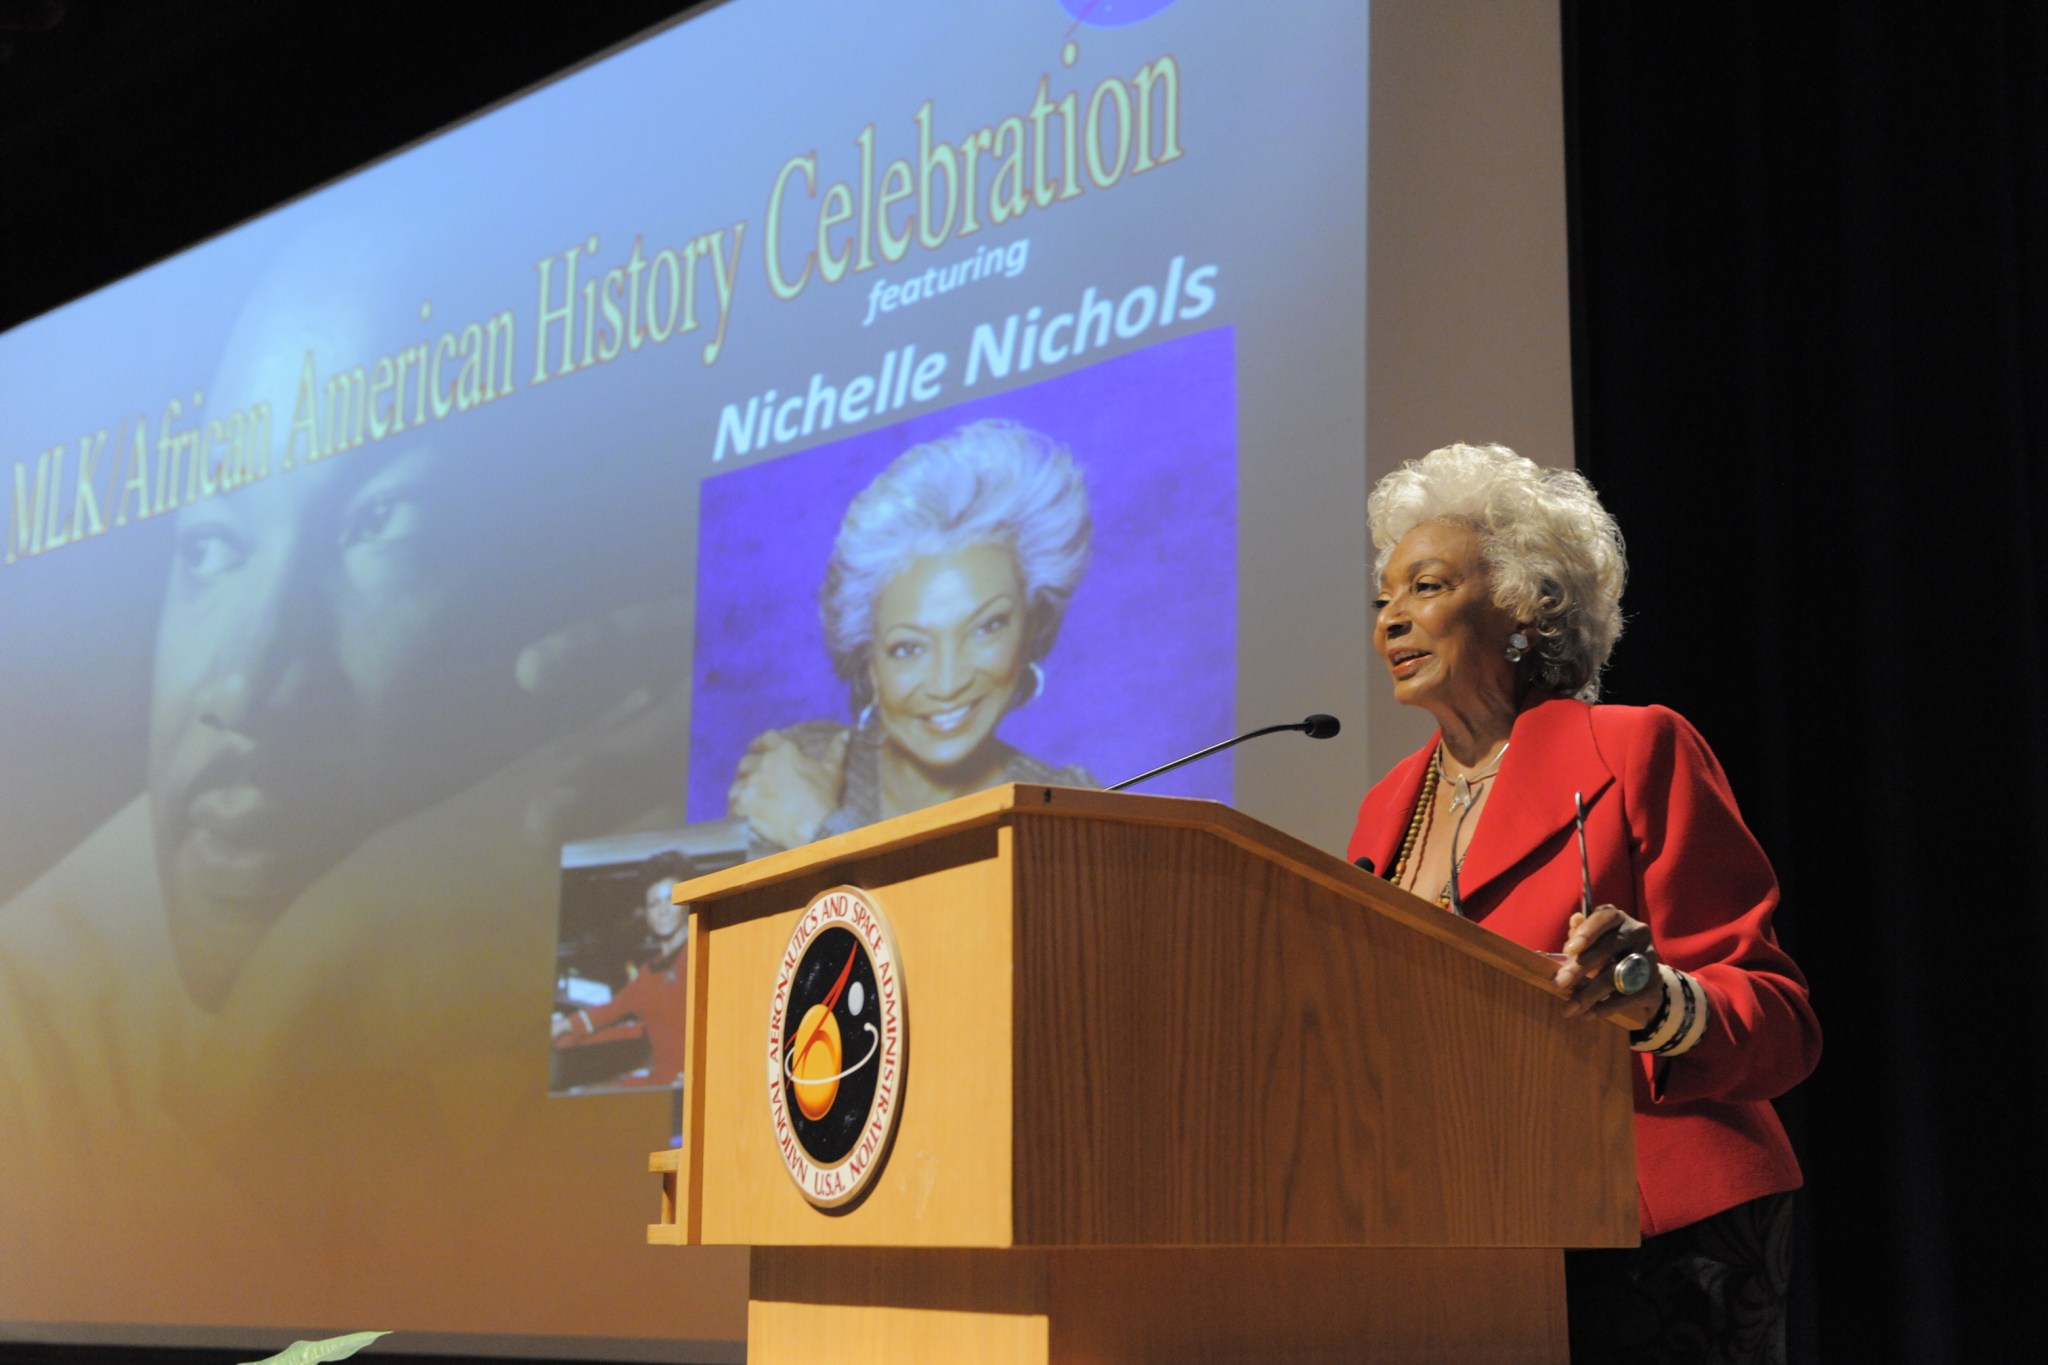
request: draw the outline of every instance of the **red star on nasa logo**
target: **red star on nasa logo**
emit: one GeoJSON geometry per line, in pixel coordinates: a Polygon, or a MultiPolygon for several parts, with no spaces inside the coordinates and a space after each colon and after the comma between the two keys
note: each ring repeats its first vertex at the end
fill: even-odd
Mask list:
{"type": "Polygon", "coordinates": [[[821,1208],[844,1207],[867,1189],[886,1158],[900,1106],[907,1050],[903,980],[893,932],[883,911],[865,891],[841,886],[819,894],[799,917],[778,966],[769,1019],[766,1080],[774,1139],[786,1170],[808,1201],[821,1208]]]}

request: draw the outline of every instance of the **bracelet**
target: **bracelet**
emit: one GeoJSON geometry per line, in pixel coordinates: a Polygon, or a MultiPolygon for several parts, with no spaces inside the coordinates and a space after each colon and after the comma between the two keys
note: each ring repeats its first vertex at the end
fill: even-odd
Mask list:
{"type": "Polygon", "coordinates": [[[1683,1021],[1673,1037],[1654,1050],[1656,1055],[1666,1057],[1678,1055],[1696,1043],[1695,1028],[1696,1016],[1703,1025],[1703,1013],[1698,1010],[1694,983],[1688,975],[1680,974],[1680,983],[1684,996],[1683,1021]]]}
{"type": "Polygon", "coordinates": [[[1705,993],[1704,986],[1696,979],[1688,977],[1688,982],[1696,998],[1698,1008],[1696,1018],[1681,1029],[1678,1041],[1673,1045],[1670,1055],[1676,1056],[1691,1050],[1704,1038],[1711,1018],[1710,1001],[1705,993]]]}
{"type": "Polygon", "coordinates": [[[1641,1051],[1649,1050],[1663,1041],[1658,1035],[1670,1017],[1673,991],[1668,968],[1659,972],[1660,983],[1663,989],[1659,1007],[1653,1016],[1642,1027],[1629,1031],[1629,1042],[1632,1048],[1641,1051]]]}

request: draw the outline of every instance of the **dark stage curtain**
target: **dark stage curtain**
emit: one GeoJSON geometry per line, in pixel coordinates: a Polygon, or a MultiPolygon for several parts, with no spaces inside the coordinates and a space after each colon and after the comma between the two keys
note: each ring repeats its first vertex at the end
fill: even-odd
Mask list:
{"type": "Polygon", "coordinates": [[[1784,882],[1783,936],[1809,972],[1828,1040],[1817,1075],[1781,1104],[1807,1169],[1793,1339],[1796,1360],[2005,1360],[2039,1311],[2048,1019],[2048,695],[2044,695],[2048,454],[2048,6],[1733,3],[1680,6],[1565,0],[1564,37],[1573,266],[1577,458],[1621,520],[1631,548],[1630,624],[1609,679],[1610,700],[1668,703],[1693,718],[1717,749],[1784,882]]]}

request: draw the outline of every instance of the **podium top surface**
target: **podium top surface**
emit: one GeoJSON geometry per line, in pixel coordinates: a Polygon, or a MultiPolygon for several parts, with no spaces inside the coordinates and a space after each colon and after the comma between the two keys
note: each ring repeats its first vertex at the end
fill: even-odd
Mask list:
{"type": "Polygon", "coordinates": [[[1555,963],[1543,955],[1470,922],[1238,810],[1217,801],[1026,784],[1006,784],[677,884],[673,896],[678,903],[702,903],[820,873],[961,831],[1034,819],[1090,819],[1115,823],[1165,825],[1200,830],[1252,852],[1352,900],[1563,998],[1568,993],[1554,984],[1555,963]]]}

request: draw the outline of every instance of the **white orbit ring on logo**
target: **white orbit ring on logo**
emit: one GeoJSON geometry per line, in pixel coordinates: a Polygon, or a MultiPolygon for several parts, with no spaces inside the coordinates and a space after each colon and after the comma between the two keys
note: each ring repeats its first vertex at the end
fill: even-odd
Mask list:
{"type": "Polygon", "coordinates": [[[835,1082],[858,1071],[874,1058],[880,1046],[880,1035],[874,1024],[866,1023],[862,1025],[871,1036],[871,1046],[869,1052],[859,1061],[842,1071],[831,1076],[796,1078],[791,1070],[798,1050],[793,1046],[785,1056],[783,1071],[786,1078],[793,1084],[801,1086],[814,1086],[835,1082]]]}

